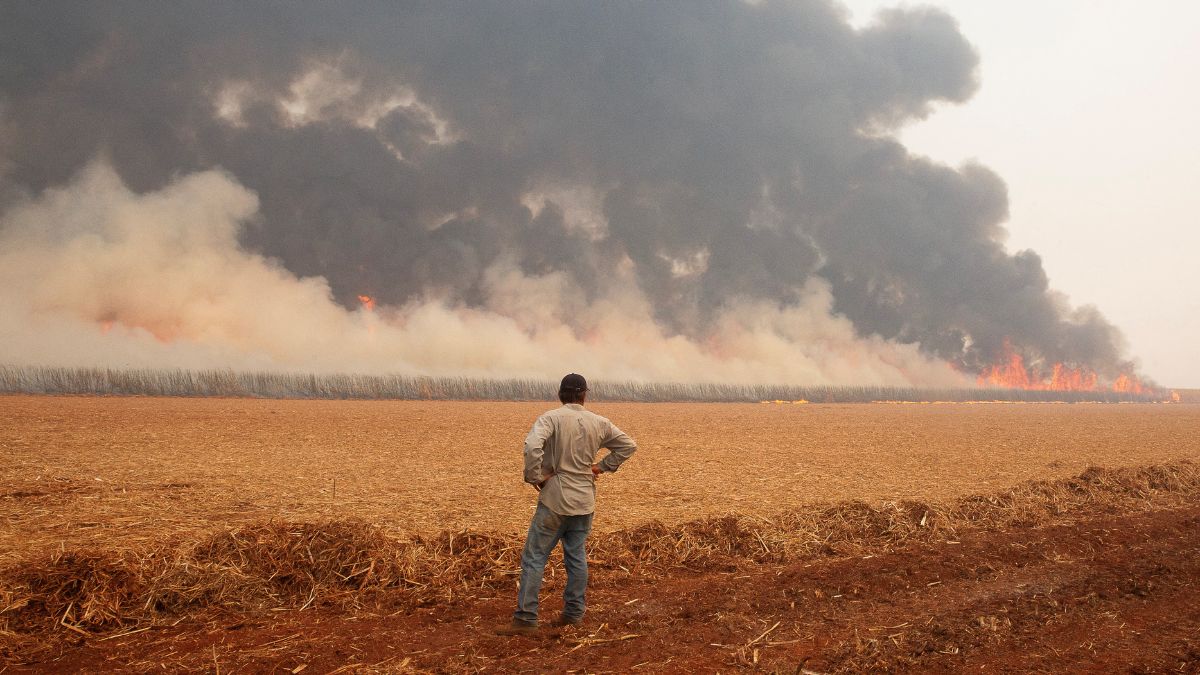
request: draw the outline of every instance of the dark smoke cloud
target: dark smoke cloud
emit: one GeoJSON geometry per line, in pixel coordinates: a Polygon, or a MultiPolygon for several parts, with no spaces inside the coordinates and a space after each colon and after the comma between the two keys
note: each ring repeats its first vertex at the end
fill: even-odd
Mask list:
{"type": "Polygon", "coordinates": [[[720,311],[744,300],[789,305],[812,279],[831,284],[835,311],[849,317],[860,336],[918,344],[923,352],[974,370],[997,359],[1007,341],[1035,356],[1090,365],[1108,376],[1123,368],[1119,333],[1095,310],[1073,310],[1051,289],[1036,253],[1004,251],[1005,185],[985,167],[948,168],[909,154],[890,134],[942,101],[963,102],[976,90],[978,57],[949,15],[926,8],[887,11],[862,31],[851,28],[841,7],[825,0],[761,2],[437,2],[402,3],[4,3],[0,12],[0,206],[67,182],[98,155],[136,192],[157,191],[183,174],[219,167],[259,197],[259,214],[242,235],[242,245],[277,260],[298,277],[323,276],[346,307],[362,292],[396,305],[432,297],[479,306],[487,301],[488,269],[507,259],[530,275],[565,274],[587,302],[604,295],[617,267],[629,266],[657,321],[667,331],[702,340],[720,311]]]}

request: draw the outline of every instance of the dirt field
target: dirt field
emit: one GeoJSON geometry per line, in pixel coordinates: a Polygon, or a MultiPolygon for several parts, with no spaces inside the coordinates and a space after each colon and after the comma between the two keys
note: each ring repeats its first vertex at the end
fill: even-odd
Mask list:
{"type": "MultiPolygon", "coordinates": [[[[0,534],[0,565],[35,548],[50,550],[84,544],[123,545],[172,533],[201,532],[242,522],[360,517],[401,532],[464,528],[523,534],[536,501],[533,490],[521,482],[521,444],[532,421],[548,403],[280,401],[276,400],[0,397],[0,515],[8,526],[0,534]]],[[[1139,466],[1200,456],[1200,406],[1073,404],[935,405],[607,404],[594,407],[639,441],[639,453],[620,472],[600,479],[597,529],[608,532],[655,519],[672,522],[731,512],[765,515],[797,506],[846,500],[941,499],[996,490],[1027,480],[1073,476],[1089,466],[1139,466]]]]}
{"type": "MultiPolygon", "coordinates": [[[[1140,477],[1063,482],[1088,467],[1183,466],[1182,474],[1200,474],[1185,461],[1200,458],[1200,405],[848,405],[608,404],[594,407],[639,440],[640,451],[619,473],[601,478],[589,623],[538,639],[501,640],[488,632],[510,613],[513,558],[535,497],[519,480],[520,440],[544,404],[0,397],[0,582],[43,563],[67,584],[54,641],[39,652],[0,625],[0,654],[13,667],[72,670],[151,669],[362,671],[447,670],[721,670],[739,667],[818,672],[878,667],[923,670],[1193,669],[1200,667],[1199,482],[1140,477]],[[371,600],[332,598],[268,596],[275,607],[191,600],[188,613],[86,619],[67,572],[144,568],[172,546],[266,523],[343,523],[350,519],[397,538],[459,530],[492,533],[496,538],[420,549],[457,574],[464,555],[480,554],[458,591],[402,579],[371,600]],[[1048,488],[1004,492],[1027,480],[1053,481],[1048,488]],[[99,552],[82,568],[69,551],[99,552]]],[[[0,588],[0,618],[50,609],[49,601],[15,582],[0,588]]],[[[545,591],[550,609],[561,579],[553,576],[545,591]]]]}
{"type": "MultiPolygon", "coordinates": [[[[973,533],[951,542],[917,545],[884,555],[840,557],[803,564],[768,566],[633,582],[599,576],[589,589],[590,620],[582,627],[549,631],[541,638],[504,638],[492,632],[511,616],[511,596],[475,598],[393,613],[348,615],[340,610],[289,611],[250,619],[222,616],[100,642],[79,640],[80,646],[37,669],[103,672],[119,667],[148,673],[161,664],[180,672],[288,672],[304,665],[306,672],[716,672],[747,669],[784,673],[862,672],[867,671],[1045,673],[1196,672],[1200,667],[1200,507],[1113,517],[1095,516],[1070,524],[1009,533],[973,533]]],[[[549,583],[543,604],[557,611],[561,583],[549,583]]]]}

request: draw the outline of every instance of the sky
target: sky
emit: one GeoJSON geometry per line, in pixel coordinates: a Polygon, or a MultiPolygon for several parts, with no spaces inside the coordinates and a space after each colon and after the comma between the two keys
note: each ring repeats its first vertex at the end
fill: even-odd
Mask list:
{"type": "MultiPolygon", "coordinates": [[[[1055,0],[992,2],[942,0],[931,3],[956,17],[963,35],[980,53],[980,89],[965,105],[941,105],[929,119],[908,126],[899,136],[910,150],[953,165],[973,159],[996,171],[1008,183],[1010,251],[1032,248],[1040,254],[1052,285],[1070,296],[1072,303],[1095,305],[1124,332],[1130,348],[1150,377],[1171,386],[1200,388],[1200,264],[1196,264],[1200,245],[1200,128],[1195,121],[1200,102],[1200,3],[1055,0]]],[[[885,0],[849,0],[855,25],[868,24],[879,9],[898,6],[885,0]]]]}

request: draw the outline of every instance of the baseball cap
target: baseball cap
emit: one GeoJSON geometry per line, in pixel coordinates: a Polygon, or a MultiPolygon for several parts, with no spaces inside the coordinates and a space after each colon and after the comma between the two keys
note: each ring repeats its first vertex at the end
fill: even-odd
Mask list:
{"type": "Polygon", "coordinates": [[[560,385],[560,392],[572,391],[575,392],[582,392],[588,390],[586,379],[581,375],[574,373],[570,373],[563,378],[560,385]]]}

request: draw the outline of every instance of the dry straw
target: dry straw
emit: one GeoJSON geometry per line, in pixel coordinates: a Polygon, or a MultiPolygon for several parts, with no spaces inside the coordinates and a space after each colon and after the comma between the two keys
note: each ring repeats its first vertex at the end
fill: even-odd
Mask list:
{"type": "MultiPolygon", "coordinates": [[[[277,608],[303,609],[317,604],[347,609],[410,607],[444,602],[510,587],[519,569],[519,539],[474,532],[449,532],[401,539],[366,521],[341,520],[315,523],[270,522],[218,532],[197,541],[175,541],[121,550],[70,550],[0,569],[0,657],[26,659],[66,636],[102,638],[213,610],[251,612],[277,608]]],[[[1142,468],[1090,469],[1074,478],[1026,483],[996,494],[961,498],[944,503],[890,502],[875,506],[858,501],[781,513],[772,518],[731,515],[701,519],[671,527],[654,521],[631,529],[593,536],[589,552],[594,566],[650,578],[683,568],[697,571],[835,555],[856,555],[884,551],[915,541],[952,538],[965,528],[1002,529],[1058,522],[1075,514],[1172,507],[1200,495],[1200,466],[1184,461],[1142,468]]]]}

